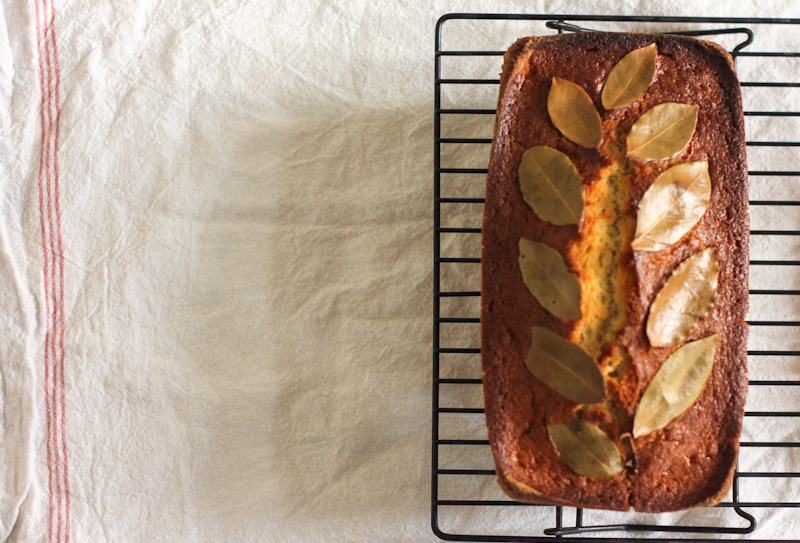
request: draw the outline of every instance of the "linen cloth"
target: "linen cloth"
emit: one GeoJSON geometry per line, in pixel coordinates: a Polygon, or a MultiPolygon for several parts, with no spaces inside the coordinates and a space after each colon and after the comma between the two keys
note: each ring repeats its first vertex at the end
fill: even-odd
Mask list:
{"type": "MultiPolygon", "coordinates": [[[[0,540],[20,542],[280,541],[284,542],[437,541],[429,526],[432,242],[433,38],[436,19],[446,12],[585,13],[799,17],[800,10],[792,0],[726,3],[699,0],[691,4],[635,2],[454,2],[280,1],[266,2],[213,0],[81,2],[57,0],[3,1],[0,16],[0,286],[0,540]]],[[[758,536],[785,537],[798,532],[797,518],[781,512],[763,524],[758,536]]],[[[754,247],[754,251],[798,255],[790,240],[754,247]]],[[[762,219],[776,229],[798,227],[792,215],[762,219]]],[[[800,96],[786,93],[787,109],[800,110],[800,96]]],[[[792,311],[763,304],[760,317],[792,311]]],[[[798,439],[796,425],[785,423],[784,439],[798,439]]],[[[753,468],[769,468],[774,458],[755,460],[753,468]]],[[[789,456],[783,469],[799,469],[800,461],[789,456]]],[[[782,368],[789,377],[798,370],[790,360],[782,368]]],[[[779,329],[784,344],[798,341],[779,329]]],[[[525,517],[511,528],[531,528],[525,517]]],[[[777,129],[799,130],[790,120],[777,129]]],[[[786,496],[798,495],[789,480],[786,496]]]]}

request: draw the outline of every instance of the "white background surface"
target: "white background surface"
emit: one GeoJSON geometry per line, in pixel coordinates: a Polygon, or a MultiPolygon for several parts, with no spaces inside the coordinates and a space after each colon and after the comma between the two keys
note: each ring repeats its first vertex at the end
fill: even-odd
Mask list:
{"type": "MultiPolygon", "coordinates": [[[[432,234],[433,40],[436,18],[448,12],[582,13],[800,17],[800,6],[791,0],[763,2],[589,2],[432,2],[265,2],[225,0],[70,2],[55,3],[61,74],[60,172],[65,269],[66,428],[71,498],[71,541],[405,542],[436,541],[429,526],[432,234]]],[[[42,365],[44,343],[42,258],[37,195],[40,89],[33,4],[5,0],[0,28],[0,189],[3,198],[0,237],[0,362],[3,406],[0,451],[0,540],[46,542],[48,501],[42,365]]],[[[772,521],[769,536],[790,536],[792,516],[772,521]]],[[[798,438],[791,426],[785,439],[798,438]]]]}

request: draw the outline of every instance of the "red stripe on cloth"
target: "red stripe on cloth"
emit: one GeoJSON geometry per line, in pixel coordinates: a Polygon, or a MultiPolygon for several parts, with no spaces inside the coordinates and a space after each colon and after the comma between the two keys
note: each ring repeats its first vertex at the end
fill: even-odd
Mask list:
{"type": "Polygon", "coordinates": [[[49,543],[69,541],[70,523],[69,491],[66,434],[65,365],[64,264],[62,238],[58,158],[60,126],[60,70],[55,29],[55,8],[53,0],[37,0],[35,3],[41,91],[41,122],[42,134],[38,183],[43,252],[46,323],[44,364],[45,390],[45,408],[47,419],[47,460],[49,501],[48,538],[49,543]]]}
{"type": "Polygon", "coordinates": [[[60,543],[62,522],[61,509],[62,500],[61,493],[60,457],[58,445],[59,429],[57,394],[58,374],[57,357],[55,338],[57,334],[57,316],[59,301],[55,278],[57,254],[55,250],[53,200],[53,168],[52,161],[54,153],[52,139],[54,123],[53,106],[53,93],[52,54],[50,48],[50,41],[51,25],[49,20],[48,7],[46,0],[43,3],[44,21],[44,43],[46,71],[46,107],[48,122],[46,131],[43,135],[46,139],[45,153],[46,196],[49,248],[51,258],[50,263],[49,276],[46,280],[50,281],[51,303],[52,312],[48,315],[50,332],[49,344],[51,351],[49,355],[52,383],[50,389],[51,397],[50,401],[52,425],[53,430],[52,437],[53,461],[51,469],[53,473],[56,506],[55,515],[55,541],[60,543]]]}
{"type": "Polygon", "coordinates": [[[66,442],[66,407],[64,363],[65,359],[65,323],[64,254],[62,240],[62,225],[60,204],[59,169],[58,159],[61,107],[60,98],[60,68],[55,27],[55,9],[54,4],[52,8],[51,22],[54,66],[55,72],[55,107],[56,111],[54,149],[54,187],[58,257],[60,298],[59,315],[60,334],[58,343],[60,352],[58,362],[60,370],[60,379],[61,391],[60,395],[63,473],[65,520],[64,530],[65,536],[64,542],[69,543],[70,517],[70,504],[67,449],[66,442]]]}
{"type": "Polygon", "coordinates": [[[63,521],[62,510],[63,501],[62,492],[62,474],[59,444],[59,432],[60,420],[59,416],[58,389],[59,381],[58,348],[56,340],[58,336],[58,316],[61,296],[57,289],[57,264],[58,254],[55,243],[56,242],[54,220],[54,185],[55,181],[54,164],[56,153],[54,142],[55,113],[53,87],[57,83],[55,79],[52,47],[52,0],[49,6],[47,0],[43,0],[44,21],[45,29],[44,37],[45,57],[48,80],[46,95],[49,121],[47,133],[46,160],[46,176],[48,189],[47,208],[51,262],[50,277],[52,302],[50,347],[51,347],[50,359],[52,366],[51,408],[53,421],[53,444],[54,456],[53,469],[55,484],[56,521],[55,528],[55,542],[61,542],[63,521]]]}
{"type": "Polygon", "coordinates": [[[35,2],[38,60],[40,75],[41,99],[40,109],[41,129],[41,137],[38,180],[40,219],[42,240],[43,258],[44,292],[46,315],[46,327],[44,361],[45,390],[44,392],[47,433],[46,450],[46,457],[48,473],[49,512],[48,523],[48,542],[52,543],[53,539],[55,506],[54,501],[52,443],[52,418],[49,389],[50,359],[50,338],[51,334],[50,321],[50,301],[48,277],[49,273],[49,263],[47,243],[49,235],[49,231],[45,224],[44,197],[45,188],[44,182],[46,146],[47,142],[45,120],[47,115],[46,106],[47,101],[46,96],[45,76],[42,57],[42,48],[43,36],[39,1],[35,2]]]}
{"type": "Polygon", "coordinates": [[[54,339],[56,331],[56,316],[58,305],[58,295],[55,284],[56,256],[53,232],[53,209],[52,192],[53,174],[52,161],[53,147],[51,138],[54,123],[52,107],[53,98],[52,89],[53,82],[50,44],[50,28],[47,1],[43,2],[43,43],[46,72],[45,102],[48,122],[43,136],[46,140],[45,151],[46,206],[47,216],[50,262],[49,275],[45,280],[50,282],[51,304],[51,311],[48,315],[49,321],[50,336],[46,342],[50,349],[49,357],[51,381],[49,391],[51,395],[50,402],[52,426],[51,446],[53,451],[53,461],[50,468],[53,474],[55,495],[55,542],[61,542],[61,503],[58,437],[58,409],[56,393],[57,382],[56,347],[54,339]]]}

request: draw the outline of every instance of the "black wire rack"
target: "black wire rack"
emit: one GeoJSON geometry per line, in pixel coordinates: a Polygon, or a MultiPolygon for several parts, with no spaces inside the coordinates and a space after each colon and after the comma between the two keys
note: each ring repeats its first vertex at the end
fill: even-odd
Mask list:
{"type": "Polygon", "coordinates": [[[447,14],[437,22],[435,47],[434,236],[432,458],[432,530],[443,540],[487,542],[606,541],[705,541],[733,537],[754,541],[799,541],[800,533],[781,533],[780,526],[771,524],[769,534],[780,533],[780,539],[758,539],[758,522],[800,527],[800,473],[780,466],[800,463],[800,303],[800,230],[770,228],[776,217],[800,228],[800,156],[799,145],[800,111],[780,110],[781,105],[800,105],[800,19],[480,14],[447,14]],[[751,188],[751,239],[751,286],[751,305],[751,318],[756,308],[770,320],[748,320],[751,330],[748,357],[750,380],[739,464],[729,496],[714,508],[696,509],[687,517],[618,513],[619,523],[592,523],[593,511],[564,507],[531,505],[511,501],[499,491],[485,429],[480,371],[480,240],[484,185],[503,51],[516,37],[591,30],[660,32],[708,37],[727,47],[736,60],[744,101],[751,188]],[[445,44],[447,26],[458,23],[467,24],[467,44],[445,44]],[[775,471],[752,470],[743,465],[750,456],[770,465],[775,471]],[[771,152],[783,162],[798,165],[792,169],[770,170],[771,152]],[[749,103],[775,103],[776,111],[750,110],[749,103]],[[762,411],[758,399],[778,399],[762,411]],[[598,533],[621,534],[612,539],[598,533]],[[759,92],[772,92],[768,96],[752,96],[759,92]],[[798,82],[781,80],[794,75],[798,82]]]}

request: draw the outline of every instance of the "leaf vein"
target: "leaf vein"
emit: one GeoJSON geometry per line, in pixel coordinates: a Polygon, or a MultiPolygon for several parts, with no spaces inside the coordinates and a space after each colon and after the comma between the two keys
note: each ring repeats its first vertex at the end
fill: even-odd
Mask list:
{"type": "Polygon", "coordinates": [[[547,172],[542,166],[538,160],[533,160],[533,162],[536,166],[542,173],[548,184],[552,190],[556,195],[563,205],[567,210],[575,221],[577,223],[579,219],[566,200],[557,188],[554,181],[550,177],[547,172]]]}

